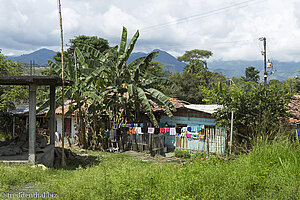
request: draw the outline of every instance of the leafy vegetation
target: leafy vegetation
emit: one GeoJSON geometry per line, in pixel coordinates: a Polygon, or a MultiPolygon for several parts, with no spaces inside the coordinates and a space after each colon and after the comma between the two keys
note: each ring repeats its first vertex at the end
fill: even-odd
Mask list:
{"type": "MultiPolygon", "coordinates": [[[[172,118],[172,112],[176,110],[174,106],[167,96],[159,90],[159,84],[169,85],[173,85],[168,79],[160,74],[154,74],[157,70],[151,66],[160,66],[151,62],[159,53],[153,52],[146,56],[135,60],[127,64],[127,61],[132,51],[139,36],[138,30],[127,45],[127,30],[124,26],[119,47],[109,47],[107,41],[99,38],[83,36],[78,37],[71,41],[71,47],[67,50],[66,55],[65,66],[66,78],[74,81],[73,86],[67,88],[65,94],[65,98],[71,100],[73,110],[78,109],[79,115],[80,132],[79,137],[84,149],[91,145],[90,138],[97,140],[93,143],[98,143],[105,133],[103,125],[97,127],[98,120],[98,116],[108,116],[108,120],[119,127],[123,123],[135,121],[136,122],[146,118],[157,127],[158,123],[153,113],[151,102],[155,102],[163,105],[165,113],[172,118]]],[[[53,71],[49,72],[60,76],[61,72],[61,64],[59,58],[59,53],[55,58],[56,62],[48,61],[53,71]]],[[[60,95],[57,99],[57,105],[61,105],[60,95]]],[[[43,106],[47,106],[47,101],[45,101],[43,106]]],[[[105,124],[105,119],[100,122],[105,124]]],[[[113,127],[105,127],[110,130],[113,127]]]]}
{"type": "Polygon", "coordinates": [[[175,151],[175,157],[182,158],[190,158],[191,156],[189,152],[185,150],[177,149],[175,149],[174,153],[175,151]]]}
{"type": "Polygon", "coordinates": [[[38,168],[34,169],[24,166],[6,166],[2,164],[0,170],[0,191],[8,191],[22,188],[24,184],[31,183],[37,183],[39,190],[57,194],[59,198],[68,199],[181,199],[299,199],[300,195],[299,184],[300,175],[299,170],[300,150],[299,146],[286,142],[274,142],[270,144],[266,142],[261,142],[257,143],[254,149],[247,155],[241,155],[233,159],[227,158],[224,160],[217,157],[212,157],[202,160],[192,159],[184,164],[172,163],[158,163],[146,162],[127,155],[117,153],[113,154],[97,152],[93,152],[94,155],[100,154],[101,158],[99,163],[84,167],[83,166],[73,170],[61,169],[48,169],[44,171],[38,168]]]}

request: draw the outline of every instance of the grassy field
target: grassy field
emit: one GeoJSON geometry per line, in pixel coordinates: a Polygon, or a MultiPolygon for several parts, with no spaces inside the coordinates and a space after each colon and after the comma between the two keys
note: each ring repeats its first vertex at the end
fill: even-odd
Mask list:
{"type": "Polygon", "coordinates": [[[216,157],[212,157],[206,160],[196,157],[187,160],[184,164],[174,163],[148,162],[125,154],[117,153],[112,154],[108,153],[94,152],[89,152],[94,159],[93,164],[79,166],[71,165],[64,169],[50,169],[44,170],[27,166],[13,166],[1,165],[0,172],[0,192],[14,192],[23,191],[29,183],[31,191],[47,192],[57,194],[59,199],[180,199],[300,199],[300,147],[295,145],[282,142],[270,145],[264,144],[258,144],[250,154],[237,156],[235,159],[229,159],[221,160],[216,157]]]}

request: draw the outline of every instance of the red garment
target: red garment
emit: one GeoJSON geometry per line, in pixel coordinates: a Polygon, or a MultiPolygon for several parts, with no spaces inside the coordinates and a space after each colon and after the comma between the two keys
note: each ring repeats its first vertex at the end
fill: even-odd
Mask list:
{"type": "Polygon", "coordinates": [[[160,132],[161,134],[165,134],[166,132],[165,128],[160,128],[160,132]]]}
{"type": "Polygon", "coordinates": [[[188,133],[186,133],[186,137],[189,138],[190,138],[192,134],[188,133]]]}

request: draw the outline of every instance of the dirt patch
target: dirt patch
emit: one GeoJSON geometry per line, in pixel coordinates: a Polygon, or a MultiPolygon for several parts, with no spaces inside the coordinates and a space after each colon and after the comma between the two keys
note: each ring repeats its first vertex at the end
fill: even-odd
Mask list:
{"type": "Polygon", "coordinates": [[[122,152],[122,154],[130,155],[131,156],[143,160],[141,161],[156,162],[172,162],[181,163],[185,162],[185,160],[181,158],[178,158],[174,156],[174,152],[165,153],[164,155],[160,155],[152,156],[149,154],[142,152],[128,151],[124,151],[126,152],[122,152]]]}

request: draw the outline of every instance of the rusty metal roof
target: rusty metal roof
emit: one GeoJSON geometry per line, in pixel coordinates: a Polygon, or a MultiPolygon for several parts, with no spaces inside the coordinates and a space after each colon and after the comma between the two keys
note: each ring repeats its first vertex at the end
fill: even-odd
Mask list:
{"type": "Polygon", "coordinates": [[[290,101],[287,106],[288,107],[288,111],[292,116],[293,117],[289,119],[290,123],[300,123],[300,95],[296,95],[292,96],[290,101]]]}
{"type": "MultiPolygon", "coordinates": [[[[191,103],[181,100],[179,100],[175,98],[171,98],[169,97],[170,100],[173,104],[176,109],[181,108],[182,108],[186,105],[188,105],[191,103]]],[[[162,105],[158,105],[158,104],[152,101],[150,101],[151,105],[153,106],[152,110],[155,111],[163,111],[162,105]]]]}

